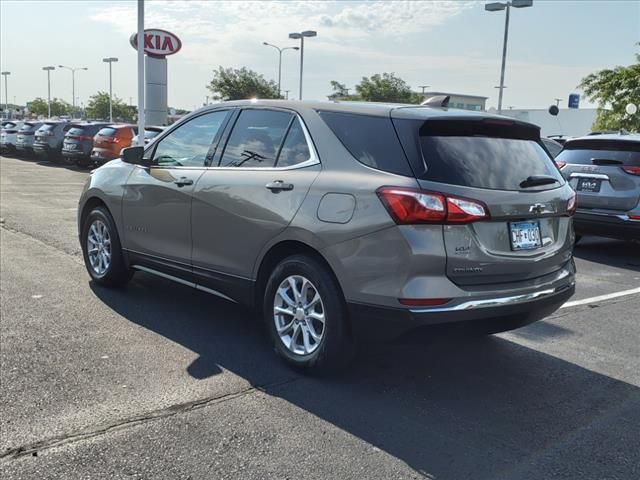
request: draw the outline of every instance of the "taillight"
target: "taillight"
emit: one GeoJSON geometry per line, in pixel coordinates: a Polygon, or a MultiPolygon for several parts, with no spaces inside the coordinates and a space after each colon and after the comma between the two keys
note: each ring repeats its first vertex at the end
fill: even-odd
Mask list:
{"type": "Polygon", "coordinates": [[[640,176],[640,166],[623,166],[622,169],[627,173],[633,175],[640,176]]]}
{"type": "Polygon", "coordinates": [[[577,204],[576,200],[577,196],[575,191],[572,191],[571,196],[568,201],[567,206],[567,212],[570,216],[571,215],[575,214],[577,206],[577,204]]]}
{"type": "Polygon", "coordinates": [[[118,141],[116,137],[104,137],[103,140],[110,143],[117,143],[118,141]]]}
{"type": "Polygon", "coordinates": [[[557,161],[555,162],[558,169],[561,170],[566,166],[566,162],[561,161],[557,161]]]}
{"type": "Polygon", "coordinates": [[[398,187],[382,187],[376,192],[390,215],[397,224],[420,224],[427,223],[443,224],[447,223],[458,224],[471,222],[489,218],[488,212],[485,206],[480,202],[473,200],[445,195],[440,193],[425,191],[417,189],[398,187]]]}

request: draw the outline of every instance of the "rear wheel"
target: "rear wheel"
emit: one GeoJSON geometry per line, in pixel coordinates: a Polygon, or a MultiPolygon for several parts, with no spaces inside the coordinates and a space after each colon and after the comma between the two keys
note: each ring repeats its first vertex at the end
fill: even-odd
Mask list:
{"type": "Polygon", "coordinates": [[[109,212],[103,207],[95,207],[88,215],[83,224],[81,235],[81,243],[85,265],[89,274],[96,283],[107,286],[120,286],[126,284],[132,276],[132,272],[126,265],[124,259],[118,234],[113,220],[109,212]]]}
{"type": "Polygon", "coordinates": [[[346,365],[354,354],[354,348],[348,326],[348,316],[342,293],[331,273],[324,265],[311,256],[303,255],[295,255],[284,260],[277,266],[270,277],[265,290],[263,310],[266,324],[276,351],[291,366],[317,372],[331,371],[346,365]]]}

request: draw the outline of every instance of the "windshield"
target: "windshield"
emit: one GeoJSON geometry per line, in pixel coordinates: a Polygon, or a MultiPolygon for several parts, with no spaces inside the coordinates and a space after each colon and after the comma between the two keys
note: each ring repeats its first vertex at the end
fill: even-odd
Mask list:
{"type": "Polygon", "coordinates": [[[532,187],[523,187],[523,183],[527,178],[537,176],[549,177],[554,180],[544,185],[531,185],[537,188],[554,188],[564,183],[560,174],[547,153],[540,144],[533,140],[524,139],[466,136],[420,136],[420,142],[427,169],[422,179],[446,183],[479,188],[503,190],[520,190],[532,187]]]}
{"type": "Polygon", "coordinates": [[[557,161],[561,161],[568,164],[589,165],[594,164],[594,160],[607,160],[618,161],[623,165],[636,166],[640,166],[640,142],[592,142],[583,141],[567,143],[565,148],[556,158],[557,161]]]}

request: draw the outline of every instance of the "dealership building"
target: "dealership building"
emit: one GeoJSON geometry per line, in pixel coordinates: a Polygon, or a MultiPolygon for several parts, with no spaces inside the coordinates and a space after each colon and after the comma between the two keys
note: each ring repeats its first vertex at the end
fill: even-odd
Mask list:
{"type": "Polygon", "coordinates": [[[454,93],[430,91],[423,92],[416,92],[416,94],[424,96],[425,99],[436,96],[450,96],[449,107],[452,108],[477,111],[482,111],[486,110],[486,101],[488,97],[454,93]]]}

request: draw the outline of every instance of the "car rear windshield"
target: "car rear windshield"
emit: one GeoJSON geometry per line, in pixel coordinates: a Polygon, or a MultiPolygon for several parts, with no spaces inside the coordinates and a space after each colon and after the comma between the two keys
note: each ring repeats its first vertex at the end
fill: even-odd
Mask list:
{"type": "Polygon", "coordinates": [[[39,130],[44,131],[49,131],[54,130],[57,124],[55,123],[46,123],[42,125],[39,130]]]}
{"type": "Polygon", "coordinates": [[[73,127],[68,130],[68,135],[81,135],[84,133],[84,129],[81,127],[73,127]]]}
{"type": "Polygon", "coordinates": [[[160,134],[161,132],[161,130],[145,130],[145,138],[153,138],[160,134]]]}
{"type": "Polygon", "coordinates": [[[338,112],[318,111],[321,117],[352,156],[360,162],[370,167],[392,173],[408,176],[413,175],[398,139],[391,118],[338,112]]]}
{"type": "Polygon", "coordinates": [[[541,144],[538,129],[531,125],[491,118],[412,120],[406,119],[394,120],[411,163],[419,179],[449,184],[478,188],[509,191],[551,189],[564,184],[562,177],[550,156],[541,144]],[[524,182],[531,177],[548,177],[541,182],[524,182]]]}
{"type": "Polygon", "coordinates": [[[564,149],[556,158],[557,161],[561,161],[570,164],[586,165],[599,164],[605,164],[607,160],[624,165],[635,166],[640,166],[640,142],[618,141],[597,141],[586,140],[582,141],[575,141],[566,143],[564,149]]]}
{"type": "Polygon", "coordinates": [[[104,128],[102,128],[98,133],[98,135],[103,136],[112,136],[116,134],[117,130],[116,128],[108,127],[104,128]]]}
{"type": "Polygon", "coordinates": [[[28,131],[33,129],[36,125],[37,124],[29,123],[24,123],[22,127],[21,126],[20,131],[28,131]]]}

